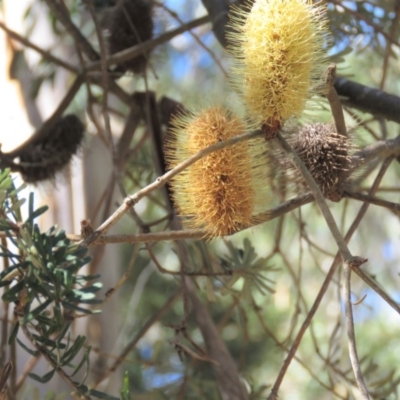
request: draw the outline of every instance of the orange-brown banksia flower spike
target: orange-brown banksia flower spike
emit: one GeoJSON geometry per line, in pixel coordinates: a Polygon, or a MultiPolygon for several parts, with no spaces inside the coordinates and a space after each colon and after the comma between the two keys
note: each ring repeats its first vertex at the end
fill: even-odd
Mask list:
{"type": "Polygon", "coordinates": [[[323,7],[312,4],[311,0],[256,0],[241,8],[237,7],[232,10],[230,26],[231,30],[228,36],[231,52],[236,60],[232,73],[234,85],[242,92],[248,113],[259,129],[260,125],[266,132],[271,131],[272,135],[279,130],[287,119],[301,114],[308,99],[315,93],[322,90],[321,79],[325,65],[324,44],[327,34],[323,7]]]}
{"type": "MultiPolygon", "coordinates": [[[[267,202],[268,174],[265,158],[261,154],[266,150],[264,141],[261,137],[227,147],[210,154],[199,160],[174,178],[171,183],[174,202],[179,214],[184,217],[184,224],[191,228],[205,229],[209,237],[229,235],[252,224],[256,213],[260,211],[267,202]]],[[[170,167],[172,168],[192,155],[213,144],[246,132],[246,126],[238,116],[221,106],[213,106],[198,112],[187,112],[174,118],[171,131],[166,145],[166,157],[170,167]]]]}

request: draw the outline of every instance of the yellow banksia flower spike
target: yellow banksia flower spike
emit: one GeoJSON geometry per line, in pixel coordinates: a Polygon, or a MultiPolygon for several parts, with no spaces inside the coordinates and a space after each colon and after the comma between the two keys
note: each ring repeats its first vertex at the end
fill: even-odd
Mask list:
{"type": "MultiPolygon", "coordinates": [[[[268,202],[268,172],[266,163],[262,153],[266,151],[266,142],[261,138],[248,140],[212,153],[201,159],[176,176],[171,183],[173,199],[179,215],[184,216],[184,224],[190,228],[206,229],[208,237],[229,235],[252,224],[257,213],[264,209],[268,202]]],[[[187,112],[174,118],[166,145],[166,158],[170,168],[175,166],[200,150],[220,141],[242,134],[246,132],[246,125],[240,118],[227,109],[221,106],[212,106],[197,112],[187,112]]]]}
{"type": "Polygon", "coordinates": [[[236,7],[232,10],[230,25],[231,30],[228,36],[231,52],[237,61],[232,72],[233,82],[242,93],[249,114],[257,125],[273,134],[281,128],[286,120],[301,114],[307,101],[312,95],[321,90],[321,79],[325,66],[325,58],[324,45],[327,35],[326,21],[322,6],[315,5],[309,0],[256,0],[241,8],[236,7]]]}

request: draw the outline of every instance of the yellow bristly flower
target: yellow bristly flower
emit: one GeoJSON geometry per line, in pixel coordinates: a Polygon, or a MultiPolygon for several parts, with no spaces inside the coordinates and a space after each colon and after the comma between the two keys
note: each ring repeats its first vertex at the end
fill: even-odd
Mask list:
{"type": "Polygon", "coordinates": [[[247,5],[247,9],[239,8],[234,9],[231,18],[231,32],[229,36],[231,44],[231,51],[238,61],[233,71],[233,80],[242,92],[249,114],[257,125],[273,131],[280,129],[285,121],[291,117],[300,115],[304,109],[306,101],[315,93],[317,86],[321,92],[321,78],[324,68],[325,55],[323,48],[326,35],[326,21],[323,16],[323,10],[321,6],[312,5],[312,1],[304,0],[255,0],[253,5],[247,5]]]}
{"type": "MultiPolygon", "coordinates": [[[[174,202],[179,214],[185,218],[184,222],[188,227],[208,230],[209,237],[228,235],[252,224],[254,214],[260,211],[266,203],[267,197],[266,193],[268,174],[262,153],[265,149],[265,141],[261,138],[237,144],[212,153],[201,159],[179,174],[171,181],[174,202]]],[[[188,113],[175,117],[172,123],[172,127],[166,148],[166,157],[171,168],[208,146],[223,140],[245,133],[246,127],[240,118],[221,106],[214,106],[198,112],[188,113]]]]}

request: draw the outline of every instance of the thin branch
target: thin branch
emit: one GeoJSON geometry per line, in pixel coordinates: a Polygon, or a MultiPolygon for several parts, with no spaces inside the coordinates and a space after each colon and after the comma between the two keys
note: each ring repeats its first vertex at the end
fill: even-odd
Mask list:
{"type": "MultiPolygon", "coordinates": [[[[382,69],[382,75],[379,88],[382,90],[384,89],[388,69],[389,65],[389,60],[391,55],[393,51],[392,48],[392,44],[387,40],[385,51],[384,59],[382,69]]],[[[391,25],[389,31],[389,35],[393,38],[397,36],[397,32],[400,20],[400,1],[398,0],[395,3],[393,11],[395,15],[391,22],[391,25]]]]}
{"type": "MultiPolygon", "coordinates": [[[[367,146],[363,149],[358,151],[352,156],[351,160],[352,170],[359,168],[359,167],[368,163],[377,157],[384,158],[391,156],[400,156],[400,135],[395,138],[377,142],[371,145],[367,146]]],[[[400,108],[400,101],[399,103],[399,110],[400,108]]]]}
{"type": "Polygon", "coordinates": [[[41,55],[45,59],[72,72],[78,73],[78,69],[65,61],[60,59],[49,52],[44,50],[38,46],[34,44],[27,39],[23,37],[16,32],[8,28],[4,23],[0,21],[0,28],[4,30],[10,38],[14,39],[26,47],[32,49],[41,55]]]}
{"type": "Polygon", "coordinates": [[[341,135],[347,137],[347,133],[345,121],[342,106],[335,88],[334,85],[336,78],[336,64],[331,64],[328,68],[326,72],[325,82],[327,83],[328,87],[327,95],[326,96],[329,102],[333,118],[334,118],[336,128],[336,132],[341,135]]]}
{"type": "Polygon", "coordinates": [[[95,383],[93,386],[95,388],[105,379],[111,375],[119,366],[124,360],[131,350],[136,346],[139,341],[156,321],[160,320],[179,298],[182,294],[182,289],[178,289],[173,295],[169,297],[162,307],[150,318],[133,338],[128,342],[123,350],[119,355],[114,363],[104,373],[95,383]]]}
{"type": "Polygon", "coordinates": [[[219,363],[214,360],[213,360],[205,355],[202,355],[195,352],[185,345],[181,343],[176,340],[171,340],[170,343],[172,344],[182,352],[186,354],[196,360],[208,362],[215,365],[219,365],[219,363]]]}
{"type": "Polygon", "coordinates": [[[351,363],[358,387],[359,387],[363,400],[368,400],[370,399],[366,385],[363,377],[357,352],[354,325],[351,297],[351,273],[353,268],[358,268],[362,263],[368,260],[361,260],[357,262],[346,262],[344,266],[344,279],[343,290],[345,302],[345,309],[348,343],[349,352],[351,363]]]}
{"type": "Polygon", "coordinates": [[[385,292],[375,281],[372,277],[361,269],[359,268],[353,268],[353,272],[355,273],[372,289],[385,301],[400,315],[400,305],[385,292]]]}
{"type": "MultiPolygon", "coordinates": [[[[191,32],[189,32],[190,34],[193,38],[210,56],[214,61],[221,71],[225,77],[225,78],[229,78],[229,76],[227,72],[214,52],[205,44],[202,41],[197,35],[191,32]]],[[[167,12],[176,20],[181,24],[183,24],[182,20],[176,12],[169,8],[164,4],[160,3],[157,4],[167,12]]]]}
{"type": "MultiPolygon", "coordinates": [[[[194,239],[198,239],[207,237],[208,232],[204,230],[189,229],[187,230],[183,230],[160,232],[143,233],[134,235],[128,234],[103,235],[98,237],[92,245],[98,245],[124,243],[137,243],[156,242],[173,240],[194,239]]],[[[259,224],[270,221],[313,201],[313,196],[307,193],[289,200],[255,217],[258,225],[259,224]]],[[[81,235],[71,234],[66,235],[70,241],[78,242],[82,240],[81,235]]],[[[6,237],[6,233],[0,232],[0,237],[6,237]]],[[[243,227],[243,230],[256,225],[256,224],[251,224],[253,225],[243,227]]]]}
{"type": "Polygon", "coordinates": [[[103,117],[106,136],[112,151],[113,157],[115,160],[115,148],[113,143],[113,139],[111,130],[110,119],[108,109],[109,76],[108,75],[107,65],[105,60],[107,56],[106,45],[97,18],[94,7],[91,0],[83,0],[87,7],[92,18],[96,33],[99,45],[100,51],[101,73],[101,77],[103,93],[102,100],[102,111],[103,117]]]}
{"type": "MultiPolygon", "coordinates": [[[[176,29],[166,32],[158,37],[141,43],[137,45],[111,55],[104,60],[108,66],[121,63],[121,62],[129,60],[148,52],[159,45],[166,43],[176,36],[196,27],[210,22],[208,15],[203,17],[199,18],[182,25],[176,29]]],[[[87,64],[83,67],[85,71],[94,71],[101,68],[101,61],[96,61],[87,64]]]]}
{"type": "MultiPolygon", "coordinates": [[[[304,361],[298,356],[294,355],[294,359],[308,372],[313,379],[324,388],[329,391],[333,393],[338,397],[344,400],[347,400],[348,398],[341,395],[335,391],[334,384],[331,388],[326,384],[319,378],[318,373],[314,373],[311,369],[309,363],[304,361]]],[[[281,340],[276,337],[273,332],[265,323],[261,315],[259,310],[254,309],[252,310],[256,315],[258,320],[262,328],[268,336],[270,336],[275,343],[275,345],[283,350],[283,351],[288,352],[289,348],[283,344],[281,340]]],[[[324,360],[325,362],[328,360],[324,360]]]]}
{"type": "Polygon", "coordinates": [[[215,375],[220,391],[221,398],[224,400],[247,400],[249,397],[247,392],[243,383],[238,379],[239,375],[235,364],[211,317],[206,308],[196,293],[194,285],[190,278],[184,277],[188,297],[189,297],[198,326],[202,334],[207,350],[209,356],[220,365],[213,365],[215,375]]]}
{"type": "Polygon", "coordinates": [[[7,385],[7,381],[9,378],[13,369],[13,365],[12,362],[8,361],[4,366],[0,378],[0,400],[6,399],[7,385]]]}
{"type": "Polygon", "coordinates": [[[55,0],[44,0],[49,8],[53,13],[58,21],[62,24],[69,34],[75,41],[80,50],[92,61],[98,60],[100,59],[99,55],[93,48],[87,39],[75,25],[71,19],[69,13],[68,9],[61,3],[59,3],[55,0]]]}
{"type": "Polygon", "coordinates": [[[382,26],[379,25],[375,23],[368,18],[363,14],[359,13],[346,5],[344,2],[337,0],[329,0],[329,3],[334,4],[342,8],[347,12],[352,15],[357,19],[363,21],[375,29],[376,32],[382,34],[385,38],[385,39],[391,43],[396,45],[396,46],[400,47],[400,44],[396,41],[389,34],[384,31],[383,32],[382,26]]]}
{"type": "Polygon", "coordinates": [[[378,197],[368,195],[366,194],[353,192],[345,190],[343,193],[344,197],[345,197],[368,203],[382,207],[386,208],[393,212],[395,215],[400,216],[400,205],[399,203],[395,203],[381,199],[377,198],[378,197]]]}

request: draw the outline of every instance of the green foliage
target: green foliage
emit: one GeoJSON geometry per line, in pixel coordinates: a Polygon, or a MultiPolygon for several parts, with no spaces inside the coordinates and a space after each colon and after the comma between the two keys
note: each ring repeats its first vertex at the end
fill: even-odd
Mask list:
{"type": "Polygon", "coordinates": [[[274,293],[272,285],[274,281],[267,277],[266,274],[280,269],[267,265],[267,259],[258,256],[256,251],[248,238],[243,240],[243,249],[235,247],[231,242],[227,241],[226,243],[229,253],[226,257],[221,257],[221,264],[231,269],[233,274],[231,279],[226,284],[227,289],[223,293],[231,292],[231,290],[239,279],[243,278],[243,284],[240,291],[237,294],[247,301],[252,304],[254,303],[253,292],[257,291],[264,295],[268,293],[274,293]]]}
{"type": "MultiPolygon", "coordinates": [[[[42,376],[30,373],[31,378],[41,383],[47,383],[61,367],[73,370],[68,376],[72,379],[83,366],[88,372],[90,347],[86,345],[86,336],[78,336],[72,341],[69,328],[77,312],[87,315],[99,312],[86,306],[99,304],[103,301],[96,298],[96,293],[101,289],[102,283],[92,281],[99,276],[79,274],[80,269],[91,260],[87,255],[87,248],[71,243],[64,231],[52,227],[46,232],[41,232],[35,220],[47,210],[47,206],[35,209],[33,192],[29,197],[27,218],[23,220],[21,207],[24,203],[24,199],[19,199],[18,194],[25,186],[15,188],[9,170],[0,172],[0,229],[7,237],[6,245],[2,244],[0,257],[7,259],[9,266],[0,273],[0,286],[5,288],[2,298],[3,302],[15,304],[16,322],[7,340],[10,345],[15,341],[32,356],[44,355],[53,367],[51,371],[42,376]],[[25,345],[18,337],[18,333],[21,329],[32,346],[25,345]]],[[[104,393],[89,389],[82,383],[75,382],[76,388],[83,394],[110,400],[115,398],[104,393]]]]}

